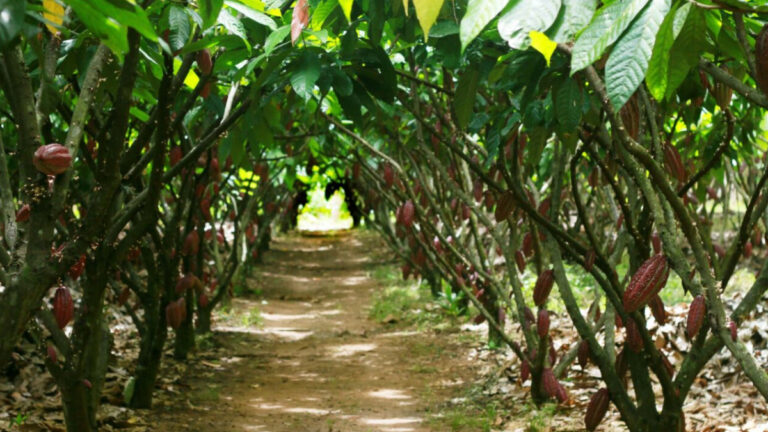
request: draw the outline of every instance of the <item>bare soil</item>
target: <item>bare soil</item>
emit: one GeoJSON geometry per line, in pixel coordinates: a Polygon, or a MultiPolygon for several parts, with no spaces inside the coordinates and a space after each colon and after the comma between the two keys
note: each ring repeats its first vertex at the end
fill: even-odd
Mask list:
{"type": "Polygon", "coordinates": [[[172,390],[183,398],[169,398],[169,405],[157,407],[151,417],[157,431],[201,431],[414,432],[435,430],[428,418],[436,407],[460,392],[468,373],[462,347],[450,335],[413,331],[377,323],[369,319],[368,311],[374,293],[383,288],[369,273],[388,258],[381,253],[387,249],[373,236],[359,232],[343,232],[331,236],[306,234],[277,238],[256,272],[252,287],[258,293],[235,300],[231,316],[241,317],[218,322],[213,339],[216,349],[200,352],[172,390]],[[261,312],[261,324],[244,318],[257,309],[261,312]]]}

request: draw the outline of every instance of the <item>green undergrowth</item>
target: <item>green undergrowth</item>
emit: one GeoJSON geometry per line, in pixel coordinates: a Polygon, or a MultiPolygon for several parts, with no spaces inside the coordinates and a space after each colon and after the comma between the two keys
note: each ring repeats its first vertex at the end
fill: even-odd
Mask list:
{"type": "Polygon", "coordinates": [[[432,296],[429,288],[426,284],[410,279],[406,281],[402,280],[400,270],[394,265],[382,265],[372,270],[371,275],[379,284],[382,288],[375,294],[369,313],[370,318],[380,323],[396,325],[415,325],[421,328],[426,327],[441,329],[457,326],[462,320],[455,307],[455,300],[442,295],[436,298],[432,296]]]}

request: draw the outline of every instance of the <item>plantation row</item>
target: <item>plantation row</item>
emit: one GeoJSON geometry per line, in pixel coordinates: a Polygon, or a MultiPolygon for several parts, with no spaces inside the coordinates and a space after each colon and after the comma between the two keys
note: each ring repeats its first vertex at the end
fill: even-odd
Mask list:
{"type": "Polygon", "coordinates": [[[768,33],[763,2],[655,0],[497,0],[386,2],[341,0],[201,1],[197,3],[33,0],[0,2],[10,19],[1,23],[0,211],[3,239],[0,243],[0,365],[7,365],[24,334],[36,340],[46,367],[57,382],[69,431],[93,431],[112,344],[104,307],[118,307],[133,320],[141,345],[125,403],[133,408],[150,408],[165,345],[172,343],[175,358],[184,359],[194,347],[196,334],[211,332],[212,311],[232,297],[269,243],[272,231],[292,228],[312,182],[326,183],[329,193],[342,188],[353,219],[379,231],[402,262],[403,277],[421,278],[437,297],[445,288],[459,294],[489,329],[489,342],[513,350],[536,403],[570,398],[563,383],[574,362],[596,364],[604,386],[596,389],[584,416],[587,430],[594,430],[612,405],[631,431],[685,430],[684,402],[698,375],[715,354],[726,348],[761,395],[768,399],[768,376],[737,335],[738,326],[760,303],[768,285],[764,267],[750,287],[730,287],[735,269],[763,246],[768,217],[766,146],[761,126],[768,99],[768,33]],[[652,330],[667,319],[661,298],[671,274],[680,279],[690,305],[686,330],[691,343],[675,365],[669,359],[675,346],[657,346],[652,330]],[[579,335],[568,354],[557,359],[551,338],[549,308],[560,301],[579,335]],[[572,265],[581,266],[595,288],[589,292],[574,289],[565,269],[572,265]],[[531,296],[520,278],[526,269],[539,275],[531,296]],[[736,291],[744,292],[734,309],[723,304],[736,291]]]}

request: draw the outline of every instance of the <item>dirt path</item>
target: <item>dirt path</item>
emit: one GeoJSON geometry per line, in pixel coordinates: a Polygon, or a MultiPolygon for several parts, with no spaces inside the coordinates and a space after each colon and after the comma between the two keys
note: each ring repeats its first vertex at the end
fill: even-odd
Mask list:
{"type": "Polygon", "coordinates": [[[178,385],[178,392],[187,395],[187,408],[176,402],[170,407],[157,409],[158,430],[179,431],[200,431],[415,432],[432,430],[427,413],[436,403],[455,393],[462,374],[457,348],[445,338],[428,333],[387,329],[367,318],[373,292],[381,288],[369,274],[382,259],[383,246],[370,236],[355,233],[328,237],[293,236],[277,239],[259,269],[255,284],[263,294],[235,302],[233,315],[244,316],[254,307],[261,311],[262,325],[243,325],[244,320],[228,320],[218,326],[215,341],[222,346],[212,351],[204,351],[178,385]]]}

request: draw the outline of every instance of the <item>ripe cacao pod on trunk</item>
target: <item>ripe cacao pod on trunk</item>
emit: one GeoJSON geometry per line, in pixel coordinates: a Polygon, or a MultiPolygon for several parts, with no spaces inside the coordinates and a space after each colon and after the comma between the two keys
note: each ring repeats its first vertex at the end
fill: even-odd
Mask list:
{"type": "Polygon", "coordinates": [[[522,360],[521,367],[520,375],[521,383],[523,383],[527,381],[530,376],[530,365],[527,360],[522,360]]]}
{"type": "Polygon", "coordinates": [[[391,188],[394,184],[395,179],[393,167],[389,164],[388,163],[383,166],[383,169],[382,176],[387,188],[391,188]]]}
{"type": "Polygon", "coordinates": [[[180,295],[192,290],[196,289],[201,283],[197,277],[190,273],[180,277],[175,288],[176,294],[180,295]]]}
{"type": "Polygon", "coordinates": [[[526,264],[526,260],[524,255],[521,250],[517,250],[515,253],[515,259],[517,267],[520,273],[521,273],[525,270],[526,264]]]}
{"type": "Polygon", "coordinates": [[[687,173],[680,154],[675,146],[668,142],[663,145],[664,159],[665,167],[669,174],[681,183],[684,183],[687,179],[687,173]]]}
{"type": "Polygon", "coordinates": [[[206,293],[204,292],[199,295],[198,299],[198,303],[199,307],[204,308],[206,308],[209,304],[209,299],[206,293]]]}
{"type": "Polygon", "coordinates": [[[48,345],[47,348],[47,354],[49,358],[52,363],[57,363],[57,352],[54,346],[52,345],[48,345]]]}
{"type": "Polygon", "coordinates": [[[662,299],[657,295],[650,300],[649,304],[652,314],[657,322],[661,325],[666,324],[666,313],[662,299]]]}
{"type": "Polygon", "coordinates": [[[662,246],[661,240],[659,234],[656,232],[654,232],[651,237],[654,254],[658,254],[661,252],[662,246]]]}
{"type": "Polygon", "coordinates": [[[15,221],[18,223],[22,223],[28,221],[31,215],[31,209],[29,204],[24,204],[17,212],[15,217],[15,221]]]}
{"type": "Polygon", "coordinates": [[[579,345],[577,355],[578,362],[582,370],[586,368],[589,358],[589,346],[587,340],[582,340],[579,345]]]}
{"type": "Polygon", "coordinates": [[[557,397],[557,395],[559,384],[551,368],[545,368],[542,372],[541,381],[542,389],[544,393],[553,398],[557,397]]]}
{"type": "Polygon", "coordinates": [[[33,163],[36,169],[46,175],[59,175],[67,171],[71,167],[72,157],[68,149],[60,144],[56,143],[40,146],[35,152],[33,158],[33,163]]]}
{"type": "Polygon", "coordinates": [[[203,75],[209,75],[212,70],[212,59],[210,53],[208,49],[205,49],[198,51],[197,59],[197,63],[203,75]]]}
{"type": "Polygon", "coordinates": [[[552,269],[549,269],[542,272],[538,277],[534,288],[533,299],[536,306],[541,306],[546,302],[554,284],[554,273],[552,269]]]}
{"type": "Polygon", "coordinates": [[[534,315],[532,311],[529,307],[525,306],[524,309],[524,318],[527,322],[529,324],[533,324],[536,320],[534,315]]]}
{"type": "Polygon", "coordinates": [[[541,308],[543,309],[539,309],[537,323],[537,332],[540,338],[545,338],[549,330],[550,325],[550,321],[549,312],[545,309],[541,308]]]}
{"type": "Polygon", "coordinates": [[[528,257],[532,256],[534,251],[533,242],[533,237],[532,233],[528,232],[524,235],[522,243],[522,250],[525,256],[528,257]]]}
{"type": "Polygon", "coordinates": [[[729,328],[732,340],[735,342],[738,338],[737,328],[737,324],[733,321],[729,321],[729,328]]]}
{"type": "Polygon", "coordinates": [[[414,203],[410,200],[407,200],[403,205],[401,212],[401,216],[402,224],[406,227],[411,227],[414,221],[415,209],[414,203]]]}
{"type": "Polygon", "coordinates": [[[633,140],[637,140],[639,137],[640,124],[641,116],[638,98],[635,93],[620,110],[619,113],[623,124],[628,134],[633,140]]]}
{"type": "Polygon", "coordinates": [[[706,313],[706,305],[704,297],[701,295],[697,295],[690,305],[687,320],[687,331],[688,337],[692,339],[697,335],[703,324],[706,313]]]}
{"type": "Polygon", "coordinates": [[[494,213],[494,217],[498,224],[505,221],[512,212],[514,208],[514,195],[510,192],[503,192],[499,198],[494,213]]]}
{"type": "Polygon", "coordinates": [[[656,254],[644,262],[640,267],[633,275],[627,288],[623,296],[623,305],[626,312],[630,313],[639,309],[650,301],[665,285],[670,271],[666,256],[662,254],[656,254]]]}
{"type": "Polygon", "coordinates": [[[184,297],[180,297],[177,301],[170,302],[166,307],[166,320],[168,325],[175,329],[178,329],[186,318],[186,301],[184,297]]]}
{"type": "Polygon", "coordinates": [[[610,403],[610,395],[607,388],[601,388],[591,398],[586,411],[585,418],[585,426],[588,432],[594,431],[601,422],[606,414],[610,403]]]}
{"type": "Polygon", "coordinates": [[[626,331],[626,340],[627,344],[632,351],[637,352],[642,351],[643,347],[643,342],[641,334],[637,324],[634,319],[629,319],[627,322],[625,327],[626,331]]]}
{"type": "Polygon", "coordinates": [[[53,311],[59,328],[62,329],[72,320],[74,313],[74,303],[68,288],[60,285],[56,290],[53,301],[53,311]]]}
{"type": "Polygon", "coordinates": [[[183,152],[182,148],[178,146],[174,146],[170,151],[169,156],[170,166],[174,166],[180,162],[183,157],[183,152]]]}
{"type": "Polygon", "coordinates": [[[191,256],[195,255],[199,252],[200,240],[199,235],[195,229],[189,233],[185,239],[181,252],[183,256],[191,256]]]}

